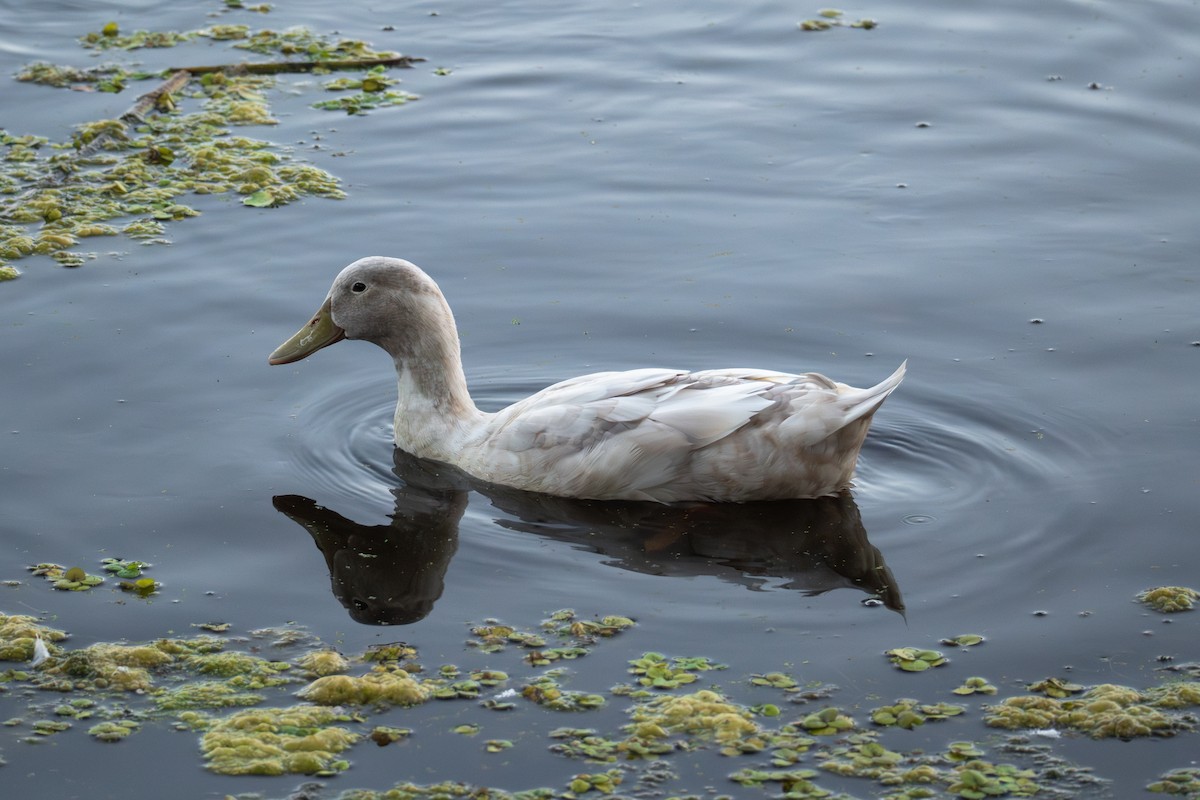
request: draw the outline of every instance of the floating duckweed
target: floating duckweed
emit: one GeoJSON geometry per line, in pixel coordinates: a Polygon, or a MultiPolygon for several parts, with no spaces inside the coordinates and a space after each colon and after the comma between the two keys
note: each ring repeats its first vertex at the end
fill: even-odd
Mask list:
{"type": "Polygon", "coordinates": [[[729,779],[743,786],[760,786],[766,783],[778,783],[783,791],[785,797],[806,800],[810,798],[822,798],[832,796],[830,792],[819,787],[810,780],[818,774],[815,770],[807,769],[779,770],[767,770],[744,768],[729,775],[729,779]]]}
{"type": "Polygon", "coordinates": [[[412,729],[386,726],[375,726],[369,735],[370,739],[380,746],[384,746],[407,739],[413,733],[412,729]]]}
{"type": "Polygon", "coordinates": [[[327,649],[307,653],[296,660],[296,664],[308,674],[321,677],[343,672],[349,667],[349,661],[337,651],[327,649]]]}
{"type": "Polygon", "coordinates": [[[67,653],[53,666],[44,671],[49,675],[72,680],[75,686],[120,691],[144,692],[152,688],[151,669],[164,666],[173,661],[173,657],[152,646],[128,646],[104,643],[98,643],[83,649],[67,653]]]}
{"type": "Polygon", "coordinates": [[[319,678],[299,691],[296,696],[324,706],[347,705],[415,705],[425,702],[430,697],[430,690],[417,682],[406,671],[377,668],[364,676],[356,677],[341,675],[331,675],[319,678]]]}
{"type": "Polygon", "coordinates": [[[846,738],[845,743],[830,749],[819,765],[821,769],[840,775],[872,778],[886,785],[890,785],[905,782],[905,773],[901,771],[904,756],[883,746],[870,734],[854,734],[846,738]]]}
{"type": "Polygon", "coordinates": [[[750,680],[750,684],[758,686],[767,686],[786,690],[797,688],[797,684],[794,679],[784,673],[776,672],[762,674],[753,674],[750,680]]]}
{"type": "Polygon", "coordinates": [[[289,663],[281,661],[272,661],[240,652],[194,653],[186,657],[184,663],[189,670],[201,675],[226,679],[230,686],[244,690],[260,690],[267,687],[283,685],[297,680],[286,673],[292,668],[289,663]]]}
{"type": "Polygon", "coordinates": [[[1162,775],[1160,779],[1147,785],[1147,790],[1151,792],[1175,795],[1185,795],[1190,798],[1200,797],[1200,768],[1193,767],[1173,770],[1162,775]]]}
{"type": "Polygon", "coordinates": [[[965,709],[961,706],[943,703],[933,704],[922,704],[915,700],[907,699],[900,699],[893,705],[880,707],[872,710],[871,719],[873,723],[883,726],[892,726],[911,730],[929,720],[941,720],[964,713],[965,709]]]}
{"type": "MultiPolygon", "coordinates": [[[[63,266],[80,266],[95,255],[68,251],[79,237],[124,233],[147,244],[164,242],[161,230],[139,220],[120,227],[105,223],[120,217],[148,216],[157,221],[177,221],[198,213],[178,200],[186,193],[207,194],[235,191],[252,198],[247,206],[278,207],[304,196],[345,197],[336,177],[314,166],[293,164],[290,155],[272,151],[271,143],[228,135],[230,125],[275,125],[266,93],[277,84],[273,75],[215,73],[194,75],[185,88],[158,95],[156,106],[136,125],[120,120],[99,120],[79,125],[68,144],[47,148],[47,138],[0,131],[4,168],[0,173],[0,193],[18,196],[0,209],[5,231],[0,237],[0,268],[9,280],[19,274],[3,263],[32,255],[53,256],[63,266]],[[270,165],[268,178],[251,182],[234,180],[234,175],[256,164],[270,165]],[[19,226],[54,225],[37,236],[19,226]],[[179,106],[198,102],[201,109],[185,114],[179,106]]],[[[112,23],[79,39],[84,48],[114,51],[175,46],[202,37],[258,52],[322,61],[396,57],[395,53],[373,51],[365,42],[327,37],[303,29],[255,32],[245,25],[220,24],[185,32],[122,31],[112,23]]],[[[121,91],[128,82],[157,76],[110,63],[86,70],[39,63],[27,66],[18,76],[21,80],[59,87],[88,84],[102,91],[121,91]]],[[[339,106],[358,114],[366,109],[406,103],[416,96],[388,88],[397,81],[377,66],[353,82],[359,93],[339,100],[339,106]]]]}
{"type": "Polygon", "coordinates": [[[52,655],[62,651],[54,643],[67,639],[67,634],[63,631],[41,625],[34,617],[23,615],[10,615],[0,612],[0,661],[21,662],[32,661],[39,639],[52,655]]]}
{"type": "Polygon", "coordinates": [[[1145,695],[1151,700],[1151,704],[1157,708],[1176,709],[1194,706],[1200,706],[1200,681],[1180,681],[1171,683],[1145,691],[1145,695]]]}
{"type": "Polygon", "coordinates": [[[969,647],[977,645],[985,641],[983,636],[976,634],[965,634],[954,637],[941,639],[941,644],[948,646],[969,647]]]}
{"type": "Polygon", "coordinates": [[[1175,586],[1164,586],[1143,591],[1136,596],[1137,600],[1162,613],[1172,613],[1191,610],[1196,602],[1200,597],[1200,592],[1187,587],[1175,586]]]}
{"type": "Polygon", "coordinates": [[[1051,727],[1081,731],[1095,738],[1130,738],[1153,735],[1169,736],[1191,724],[1186,717],[1173,716],[1165,712],[1180,707],[1179,701],[1192,695],[1186,690],[1171,691],[1168,686],[1155,692],[1141,693],[1129,687],[1106,684],[1092,688],[1081,695],[1058,699],[1052,697],[1024,696],[1009,698],[998,704],[988,707],[985,721],[989,726],[1013,729],[1051,727]]]}
{"type": "Polygon", "coordinates": [[[886,655],[893,664],[903,671],[918,672],[946,664],[947,660],[942,653],[938,651],[909,647],[903,647],[886,651],[886,655]]]}
{"type": "Polygon", "coordinates": [[[88,590],[104,582],[102,577],[88,574],[81,568],[77,567],[67,568],[57,564],[43,562],[26,568],[34,575],[42,577],[51,582],[54,588],[67,591],[83,591],[88,590]]]}
{"type": "Polygon", "coordinates": [[[960,686],[952,690],[956,695],[984,694],[993,695],[998,692],[997,687],[987,682],[986,678],[978,677],[970,677],[960,686]]]}
{"type": "Polygon", "coordinates": [[[967,800],[982,800],[987,797],[1004,796],[1030,796],[1039,792],[1039,787],[1033,780],[1035,773],[1031,770],[1020,769],[1011,765],[1004,764],[996,765],[980,760],[971,760],[956,767],[953,781],[947,790],[967,800]]]}
{"type": "Polygon", "coordinates": [[[1084,691],[1086,687],[1056,678],[1049,678],[1027,686],[1027,691],[1040,693],[1053,698],[1064,698],[1076,693],[1084,691]]]}
{"type": "Polygon", "coordinates": [[[71,723],[58,720],[46,720],[37,720],[32,723],[33,733],[40,736],[48,736],[68,730],[72,727],[71,723]]]}
{"type": "Polygon", "coordinates": [[[115,23],[109,23],[101,31],[88,33],[79,39],[82,46],[91,49],[110,49],[133,50],[145,48],[161,48],[172,47],[196,37],[199,32],[190,32],[180,33],[172,31],[162,32],[154,32],[139,30],[127,35],[120,35],[115,23]]]}
{"type": "Polygon", "coordinates": [[[313,103],[311,107],[322,110],[337,110],[344,111],[350,115],[361,115],[378,108],[403,105],[410,101],[419,99],[418,95],[396,90],[391,91],[361,92],[332,99],[313,103]]]}
{"type": "Polygon", "coordinates": [[[585,647],[572,646],[564,647],[543,648],[531,651],[524,656],[523,660],[532,666],[545,666],[560,660],[572,660],[588,654],[589,650],[585,647]]]}
{"type": "Polygon", "coordinates": [[[803,717],[799,724],[809,735],[835,735],[854,728],[854,721],[835,707],[830,707],[803,717]]]}
{"type": "Polygon", "coordinates": [[[568,786],[569,792],[573,795],[580,795],[594,790],[604,794],[611,794],[622,781],[623,773],[619,768],[602,773],[590,774],[579,774],[573,777],[568,786]]]}
{"type": "Polygon", "coordinates": [[[149,239],[153,239],[161,236],[165,229],[162,223],[156,220],[150,219],[140,219],[129,223],[121,229],[123,233],[131,238],[144,240],[149,239]]]}
{"type": "Polygon", "coordinates": [[[373,645],[367,649],[363,656],[363,660],[370,662],[383,663],[397,662],[417,657],[417,649],[403,643],[391,643],[389,644],[373,645]]]}
{"type": "Polygon", "coordinates": [[[657,689],[672,689],[697,681],[695,672],[726,668],[726,665],[712,663],[704,657],[675,658],[668,662],[664,655],[654,652],[647,652],[637,659],[631,660],[629,672],[639,676],[637,681],[640,685],[657,689]]]}
{"type": "Polygon", "coordinates": [[[796,24],[799,29],[805,31],[820,31],[827,30],[833,27],[847,27],[865,29],[872,29],[879,24],[873,19],[865,18],[850,22],[843,19],[843,12],[835,9],[822,9],[817,12],[818,17],[801,21],[796,24]]]}
{"type": "Polygon", "coordinates": [[[264,700],[264,695],[255,692],[242,690],[223,682],[213,681],[196,681],[172,688],[165,692],[155,696],[155,704],[162,710],[213,709],[218,708],[256,705],[264,700]]]}
{"type": "Polygon", "coordinates": [[[541,706],[559,711],[578,711],[599,708],[605,704],[605,698],[601,695],[561,689],[552,675],[547,674],[539,677],[522,687],[521,692],[523,697],[541,706]]]}
{"type": "Polygon", "coordinates": [[[88,734],[99,741],[108,742],[118,742],[123,740],[138,729],[140,723],[133,720],[122,720],[118,721],[107,721],[99,723],[88,730],[88,734]]]}
{"type": "Polygon", "coordinates": [[[719,693],[709,690],[701,690],[691,694],[659,697],[647,703],[635,706],[631,712],[632,723],[625,729],[642,738],[665,738],[665,734],[682,733],[712,740],[723,746],[722,752],[731,755],[741,752],[744,743],[760,749],[766,744],[761,737],[761,730],[746,708],[729,702],[719,693]]]}
{"type": "Polygon", "coordinates": [[[122,581],[118,583],[118,588],[125,592],[134,594],[140,597],[145,598],[155,594],[161,588],[161,584],[152,578],[147,578],[143,577],[132,581],[122,581]]]}
{"type": "Polygon", "coordinates": [[[324,82],[322,87],[329,91],[360,90],[364,92],[377,92],[389,86],[395,85],[400,80],[386,76],[386,67],[381,65],[372,68],[359,77],[341,77],[324,82]]]}
{"type": "Polygon", "coordinates": [[[336,710],[320,706],[302,705],[284,709],[255,709],[238,712],[213,724],[201,739],[201,749],[210,771],[228,775],[335,774],[349,765],[336,757],[359,739],[358,735],[336,724],[351,721],[350,717],[336,710]]]}

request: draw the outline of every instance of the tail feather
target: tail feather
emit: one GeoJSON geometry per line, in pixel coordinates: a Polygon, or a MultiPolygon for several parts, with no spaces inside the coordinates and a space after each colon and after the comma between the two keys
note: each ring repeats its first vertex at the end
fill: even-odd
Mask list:
{"type": "Polygon", "coordinates": [[[905,376],[907,361],[906,359],[890,376],[874,386],[868,388],[853,390],[845,394],[842,398],[845,410],[844,420],[847,424],[867,416],[874,412],[880,405],[900,384],[905,376]]]}

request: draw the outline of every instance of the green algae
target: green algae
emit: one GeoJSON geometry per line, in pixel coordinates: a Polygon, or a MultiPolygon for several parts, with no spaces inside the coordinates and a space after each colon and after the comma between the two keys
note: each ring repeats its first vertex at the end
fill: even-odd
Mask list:
{"type": "MultiPolygon", "coordinates": [[[[20,275],[8,262],[35,255],[50,256],[64,266],[77,267],[96,257],[95,253],[71,250],[81,238],[127,235],[145,244],[167,243],[161,222],[178,221],[199,213],[181,200],[188,194],[242,194],[244,205],[257,208],[279,207],[305,197],[344,198],[338,178],[314,166],[296,162],[290,150],[268,142],[234,135],[232,129],[241,126],[270,126],[278,123],[270,111],[270,95],[277,83],[274,75],[208,72],[192,76],[183,89],[159,95],[154,108],[137,118],[80,123],[68,141],[51,143],[46,137],[0,130],[0,194],[12,197],[0,206],[0,268],[7,279],[20,275]]],[[[176,47],[203,40],[275,57],[299,57],[329,64],[350,59],[396,58],[399,54],[374,50],[364,42],[328,36],[300,28],[283,31],[255,31],[246,25],[216,24],[190,31],[123,31],[114,22],[79,39],[83,48],[119,53],[146,48],[176,47]]],[[[37,62],[22,69],[16,79],[52,87],[85,87],[119,93],[133,82],[162,77],[113,62],[85,69],[37,62]]],[[[410,102],[417,96],[387,88],[396,82],[379,66],[351,83],[360,91],[334,100],[336,106],[352,113],[410,102]]]]}
{"type": "Polygon", "coordinates": [[[224,775],[280,775],[287,774],[332,775],[350,766],[338,756],[359,740],[360,736],[339,724],[353,721],[347,714],[323,706],[301,705],[288,708],[255,709],[238,712],[213,724],[201,739],[201,750],[209,770],[224,775]]]}
{"type": "Polygon", "coordinates": [[[383,706],[392,705],[407,706],[421,704],[430,698],[430,690],[416,681],[405,670],[391,670],[384,667],[378,667],[363,676],[331,675],[319,678],[297,692],[297,696],[314,703],[325,706],[348,705],[362,706],[366,705],[383,706]]]}
{"type": "Polygon", "coordinates": [[[966,709],[961,706],[946,703],[924,704],[912,699],[900,699],[891,705],[878,707],[871,711],[871,721],[878,726],[903,728],[910,730],[929,721],[938,721],[963,714],[966,709]]]}
{"type": "Polygon", "coordinates": [[[797,23],[797,27],[803,31],[822,31],[837,27],[844,27],[866,29],[872,29],[878,26],[878,22],[869,18],[863,18],[853,21],[846,21],[843,17],[843,12],[838,9],[820,9],[816,18],[807,19],[797,23]]]}
{"type": "Polygon", "coordinates": [[[798,688],[796,681],[789,675],[779,672],[772,672],[761,674],[755,674],[750,677],[750,684],[757,686],[764,686],[786,690],[793,690],[798,688]]]}
{"type": "Polygon", "coordinates": [[[1048,697],[1063,698],[1084,691],[1087,687],[1057,678],[1049,678],[1027,686],[1027,691],[1043,694],[1048,697]]]}
{"type": "Polygon", "coordinates": [[[193,709],[212,709],[228,707],[253,706],[263,702],[265,696],[261,693],[243,690],[220,681],[193,681],[167,690],[155,696],[154,700],[157,707],[165,711],[175,711],[193,709]]]}
{"type": "Polygon", "coordinates": [[[1195,682],[1180,682],[1143,693],[1129,687],[1106,684],[1093,687],[1077,697],[1058,698],[1033,695],[1008,698],[998,704],[987,707],[985,722],[988,726],[1011,729],[1034,728],[1055,728],[1083,732],[1095,738],[1131,738],[1149,736],[1171,736],[1194,725],[1190,718],[1171,712],[1194,705],[1200,698],[1200,686],[1195,682]]]}
{"type": "Polygon", "coordinates": [[[632,721],[626,728],[628,732],[641,739],[664,739],[673,734],[685,734],[704,740],[710,740],[721,746],[723,753],[730,755],[746,751],[746,745],[752,745],[751,749],[760,749],[766,743],[761,739],[762,729],[745,707],[730,702],[720,693],[710,690],[700,690],[691,694],[658,697],[648,702],[635,705],[630,714],[632,721]]]}
{"type": "Polygon", "coordinates": [[[140,728],[140,722],[133,720],[121,720],[117,721],[104,721],[89,728],[88,734],[99,741],[112,743],[122,741],[140,728]]]}
{"type": "Polygon", "coordinates": [[[997,687],[988,682],[985,678],[976,676],[967,678],[962,685],[952,690],[954,694],[961,695],[979,694],[994,695],[998,693],[997,687]]]}
{"type": "MultiPolygon", "coordinates": [[[[149,568],[153,565],[142,561],[111,558],[105,558],[100,561],[103,570],[112,573],[118,578],[127,579],[135,579],[141,577],[143,571],[149,568]]],[[[78,234],[83,236],[92,235],[114,235],[118,233],[117,229],[109,226],[91,226],[78,234]]]]}
{"type": "Polygon", "coordinates": [[[582,711],[599,708],[605,705],[606,701],[602,695],[561,689],[553,673],[548,673],[535,678],[520,689],[521,696],[540,706],[557,711],[582,711]]]}
{"type": "MultiPolygon", "coordinates": [[[[56,589],[66,591],[84,591],[89,590],[103,583],[104,577],[89,574],[80,567],[65,567],[61,565],[47,562],[43,562],[26,567],[33,575],[45,578],[56,589]]],[[[74,240],[68,237],[64,237],[64,241],[70,241],[66,246],[73,244],[74,240]]]]}
{"type": "Polygon", "coordinates": [[[226,651],[205,653],[193,653],[186,656],[184,660],[185,668],[198,675],[209,677],[225,678],[232,687],[250,690],[258,690],[293,682],[297,679],[288,673],[292,665],[284,661],[273,661],[249,654],[233,651],[226,651]]]}
{"type": "Polygon", "coordinates": [[[1200,768],[1193,767],[1168,771],[1157,780],[1147,785],[1146,789],[1150,792],[1173,795],[1181,795],[1191,799],[1200,798],[1200,768]]]}
{"type": "Polygon", "coordinates": [[[63,631],[43,625],[34,617],[25,615],[10,615],[0,612],[0,661],[13,662],[31,662],[34,658],[39,640],[48,651],[52,655],[62,652],[56,643],[67,639],[67,634],[63,631]]]}
{"type": "Polygon", "coordinates": [[[295,664],[307,674],[316,677],[322,677],[344,672],[349,668],[351,662],[335,650],[317,650],[305,654],[296,660],[295,664]]]}
{"type": "Polygon", "coordinates": [[[915,672],[921,672],[931,668],[941,666],[949,661],[940,651],[911,647],[893,648],[885,652],[892,664],[902,671],[915,672]]]}
{"type": "Polygon", "coordinates": [[[1187,587],[1175,586],[1165,586],[1146,590],[1138,594],[1135,599],[1161,613],[1173,613],[1192,610],[1196,602],[1200,597],[1200,592],[1187,587]]]}
{"type": "MultiPolygon", "coordinates": [[[[611,777],[653,773],[653,764],[678,752],[711,749],[738,762],[729,777],[734,786],[760,786],[789,797],[846,797],[821,785],[823,773],[871,782],[865,794],[893,799],[938,796],[973,798],[1032,796],[1048,778],[1018,765],[1001,763],[978,744],[964,740],[930,751],[890,749],[875,730],[861,730],[845,709],[829,707],[796,716],[766,704],[747,706],[709,688],[689,694],[640,686],[626,693],[594,694],[602,705],[624,697],[627,720],[611,738],[595,728],[561,727],[548,733],[552,754],[608,767],[623,763],[621,771],[577,774],[558,789],[536,789],[514,793],[453,782],[423,786],[403,783],[383,793],[347,791],[338,797],[469,797],[558,798],[603,794],[624,789],[611,777]]],[[[422,672],[415,648],[402,643],[374,647],[361,657],[347,659],[296,628],[256,630],[254,637],[308,650],[283,662],[224,650],[231,643],[213,636],[118,645],[101,660],[146,670],[150,686],[144,691],[150,719],[172,720],[180,729],[197,731],[208,769],[225,774],[335,774],[350,767],[349,748],[368,737],[380,747],[408,740],[414,730],[375,724],[372,714],[425,714],[429,711],[389,710],[397,703],[379,700],[388,691],[353,683],[385,674],[429,697],[446,688],[459,698],[475,698],[514,679],[496,668],[448,664],[422,672]],[[317,685],[330,689],[325,699],[346,708],[311,702],[296,709],[251,708],[222,716],[209,715],[213,709],[274,699],[281,694],[273,685],[256,692],[237,690],[238,679],[281,677],[292,681],[299,672],[315,678],[302,693],[317,685]],[[359,679],[343,674],[317,675],[324,668],[358,669],[373,664],[359,679]],[[301,714],[297,723],[284,718],[289,711],[301,714]],[[311,716],[320,707],[331,716],[311,716]],[[222,660],[197,657],[230,654],[222,660]]],[[[1186,730],[1188,713],[1200,700],[1200,682],[1185,679],[1142,691],[1106,685],[1060,699],[1030,694],[1029,700],[1048,704],[1061,719],[1039,726],[1093,732],[1081,721],[1108,713],[1123,719],[1133,717],[1153,731],[1153,720],[1140,706],[1173,722],[1172,733],[1186,730]]],[[[964,710],[950,704],[903,699],[870,711],[872,724],[911,728],[935,719],[950,727],[964,710]]],[[[534,687],[544,701],[567,699],[566,707],[584,710],[575,699],[586,694],[562,689],[568,671],[534,669],[532,677],[517,673],[516,686],[534,687]]],[[[797,681],[786,673],[763,672],[732,680],[744,692],[761,695],[761,686],[795,697],[797,681]]],[[[573,625],[581,620],[547,619],[537,635],[569,644],[600,634],[573,625]]],[[[38,717],[73,723],[101,710],[101,721],[120,722],[108,711],[65,703],[42,708],[38,717]]],[[[712,663],[703,657],[672,659],[657,654],[644,664],[696,670],[712,663]]],[[[0,629],[28,634],[35,620],[0,616],[0,629]]],[[[509,750],[513,740],[481,737],[474,745],[497,755],[509,750]]],[[[71,676],[70,691],[87,692],[86,676],[71,676]]],[[[509,654],[509,664],[523,664],[527,649],[509,654]]],[[[63,664],[71,653],[56,653],[49,666],[63,664]]],[[[26,674],[15,682],[39,680],[38,674],[26,674]]],[[[1109,720],[1111,731],[1123,731],[1120,721],[1109,720]]],[[[989,686],[981,677],[973,688],[989,686]]]]}
{"type": "Polygon", "coordinates": [[[711,663],[706,657],[689,657],[668,659],[664,655],[654,652],[646,652],[639,658],[631,660],[629,672],[638,676],[637,683],[642,686],[657,689],[672,689],[695,682],[699,677],[694,673],[712,670],[726,669],[727,665],[711,663]]]}

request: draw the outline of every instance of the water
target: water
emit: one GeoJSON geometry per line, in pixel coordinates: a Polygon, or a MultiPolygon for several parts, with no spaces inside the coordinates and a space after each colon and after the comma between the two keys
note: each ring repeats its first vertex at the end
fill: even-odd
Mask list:
{"type": "MultiPolygon", "coordinates": [[[[1194,176],[1199,165],[1195,3],[1024,2],[982,9],[928,0],[907,8],[845,8],[848,17],[877,16],[878,30],[797,31],[817,5],[505,3],[397,8],[295,2],[249,24],[334,30],[429,59],[401,76],[420,102],[355,120],[310,110],[285,77],[270,137],[344,178],[350,198],[253,211],[225,198],[197,198],[202,217],[171,227],[169,249],[119,243],[78,271],[29,260],[21,280],[3,286],[0,578],[15,581],[35,561],[89,564],[109,555],[150,561],[164,591],[148,604],[108,591],[62,594],[30,581],[0,590],[0,610],[38,614],[73,633],[72,644],[190,634],[192,624],[223,619],[237,632],[294,622],[347,653],[399,638],[416,645],[427,663],[463,663],[468,624],[491,616],[528,628],[557,608],[635,615],[640,625],[578,664],[577,688],[604,691],[643,650],[707,656],[732,666],[715,681],[731,692],[751,672],[778,669],[842,687],[830,700],[859,714],[895,696],[939,700],[968,675],[985,674],[1008,695],[1045,676],[1149,686],[1161,680],[1159,656],[1198,661],[1195,614],[1163,618],[1130,601],[1149,585],[1196,585],[1197,305],[1194,176]],[[520,499],[396,476],[389,439],[394,386],[386,356],[364,343],[342,343],[294,366],[267,368],[265,356],[307,319],[344,263],[371,253],[409,257],[440,281],[460,322],[468,377],[479,405],[492,410],[564,377],[610,368],[743,366],[820,371],[855,385],[872,385],[908,357],[909,377],[875,419],[851,506],[816,515],[889,571],[905,615],[860,603],[873,587],[849,554],[796,547],[769,513],[679,523],[630,509],[520,499]],[[414,547],[430,549],[389,612],[359,608],[380,589],[340,580],[334,556],[349,544],[399,568],[414,547]],[[989,638],[936,674],[905,676],[885,666],[882,650],[968,632],[989,638]],[[348,522],[320,548],[296,520],[316,504],[348,522]],[[403,547],[406,513],[442,538],[403,547]],[[363,624],[388,614],[404,628],[363,624]]],[[[205,797],[255,790],[282,797],[300,781],[221,778],[202,772],[193,734],[161,731],[102,748],[75,729],[38,748],[0,735],[5,782],[23,797],[160,797],[162,763],[190,777],[205,797]]],[[[587,766],[546,754],[536,709],[491,725],[519,743],[501,759],[482,759],[479,742],[445,733],[469,708],[388,717],[428,721],[408,750],[356,748],[337,788],[456,778],[513,789],[561,784],[587,766]]],[[[72,37],[117,18],[124,28],[193,28],[205,22],[196,10],[146,3],[0,5],[0,58],[6,74],[34,59],[87,63],[72,37]]],[[[1129,796],[1165,769],[1194,765],[1194,735],[1170,741],[1058,742],[1055,749],[1113,781],[1113,796],[1129,796]]],[[[0,127],[60,137],[74,123],[121,113],[131,96],[68,94],[10,82],[4,88],[0,127]]],[[[191,53],[138,52],[151,66],[225,57],[206,45],[191,53]]],[[[724,792],[729,765],[696,764],[724,792]]],[[[613,728],[621,715],[611,709],[580,724],[613,728]]],[[[948,737],[986,739],[975,721],[948,737]]],[[[0,717],[20,711],[0,695],[0,717]]],[[[514,654],[500,667],[522,674],[514,654]]]]}

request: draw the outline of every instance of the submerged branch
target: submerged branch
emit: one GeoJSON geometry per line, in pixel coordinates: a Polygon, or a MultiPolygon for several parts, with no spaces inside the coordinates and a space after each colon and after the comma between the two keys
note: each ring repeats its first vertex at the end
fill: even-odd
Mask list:
{"type": "Polygon", "coordinates": [[[403,55],[389,58],[373,58],[303,61],[265,62],[243,62],[235,64],[179,67],[172,69],[196,74],[220,72],[228,72],[232,74],[272,74],[302,72],[309,72],[320,69],[327,70],[336,70],[370,68],[378,66],[410,68],[414,63],[426,61],[423,57],[407,56],[403,55]]]}

